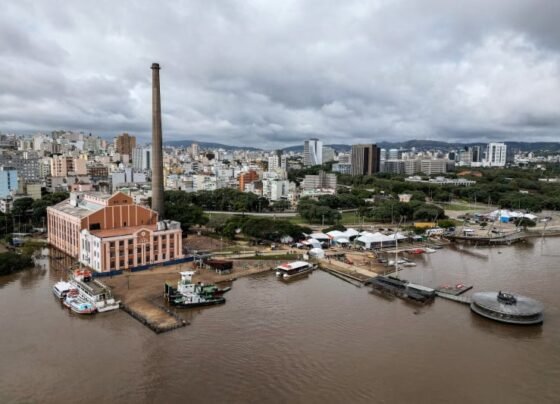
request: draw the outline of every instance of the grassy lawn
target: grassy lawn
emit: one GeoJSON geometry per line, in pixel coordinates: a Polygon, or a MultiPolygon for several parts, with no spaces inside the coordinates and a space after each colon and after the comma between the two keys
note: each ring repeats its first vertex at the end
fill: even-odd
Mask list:
{"type": "Polygon", "coordinates": [[[487,207],[486,205],[474,205],[466,203],[453,203],[449,204],[441,204],[441,205],[445,210],[454,211],[477,211],[487,207]]]}

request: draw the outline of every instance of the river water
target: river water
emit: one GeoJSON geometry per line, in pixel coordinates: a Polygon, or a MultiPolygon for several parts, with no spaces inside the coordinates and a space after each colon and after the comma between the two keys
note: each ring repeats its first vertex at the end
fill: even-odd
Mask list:
{"type": "Polygon", "coordinates": [[[402,277],[430,286],[460,283],[475,285],[475,291],[505,289],[534,297],[545,304],[545,324],[537,327],[508,326],[476,316],[464,305],[439,299],[429,306],[419,307],[400,300],[389,301],[318,270],[306,279],[285,284],[275,279],[272,273],[236,280],[224,306],[180,312],[192,325],[158,336],[122,311],[83,317],[71,314],[56,301],[50,289],[62,273],[54,268],[36,269],[0,279],[0,402],[128,402],[132,403],[155,402],[272,402],[469,403],[508,403],[560,402],[560,239],[545,239],[510,247],[470,249],[466,252],[447,249],[417,259],[418,266],[403,272],[402,277]]]}

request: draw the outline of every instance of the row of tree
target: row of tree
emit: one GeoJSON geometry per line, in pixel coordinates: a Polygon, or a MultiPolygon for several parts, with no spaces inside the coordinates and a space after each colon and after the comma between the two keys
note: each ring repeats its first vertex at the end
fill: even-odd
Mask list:
{"type": "Polygon", "coordinates": [[[284,237],[289,236],[296,242],[305,238],[305,234],[311,233],[311,229],[306,227],[294,224],[286,220],[275,220],[270,218],[264,217],[244,216],[236,215],[230,217],[222,224],[215,228],[215,232],[232,240],[239,233],[251,238],[280,242],[284,237]]]}

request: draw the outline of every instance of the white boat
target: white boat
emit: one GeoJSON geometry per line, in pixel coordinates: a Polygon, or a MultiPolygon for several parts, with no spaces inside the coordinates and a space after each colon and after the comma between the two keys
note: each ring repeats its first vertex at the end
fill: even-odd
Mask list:
{"type": "Polygon", "coordinates": [[[62,280],[54,284],[52,289],[53,293],[57,298],[61,299],[65,298],[69,291],[75,287],[70,283],[62,280]]]}
{"type": "Polygon", "coordinates": [[[276,267],[276,276],[282,279],[287,280],[310,273],[316,267],[312,264],[304,261],[294,261],[296,262],[282,264],[276,267]]]}
{"type": "Polygon", "coordinates": [[[432,248],[426,247],[425,249],[424,247],[425,253],[430,254],[435,253],[436,251],[436,250],[432,248]]]}
{"type": "MultiPolygon", "coordinates": [[[[403,259],[398,259],[397,262],[397,264],[402,265],[406,263],[407,263],[407,261],[403,259]]],[[[395,260],[389,260],[388,262],[388,266],[395,266],[395,260]]]]}
{"type": "Polygon", "coordinates": [[[73,293],[68,294],[63,301],[64,305],[74,312],[78,314],[92,314],[96,312],[96,309],[94,304],[90,302],[78,293],[75,294],[73,293]]]}
{"type": "Polygon", "coordinates": [[[79,274],[72,282],[79,291],[81,297],[92,303],[98,312],[104,312],[118,309],[120,306],[120,301],[115,300],[109,287],[99,281],[94,279],[92,281],[90,276],[84,275],[81,270],[79,274]]]}

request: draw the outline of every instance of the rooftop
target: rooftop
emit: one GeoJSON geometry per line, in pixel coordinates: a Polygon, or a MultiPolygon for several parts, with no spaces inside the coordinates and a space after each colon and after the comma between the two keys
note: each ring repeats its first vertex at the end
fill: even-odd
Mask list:
{"type": "Polygon", "coordinates": [[[136,232],[142,229],[146,229],[152,231],[156,231],[156,224],[150,225],[132,226],[101,230],[94,230],[89,232],[96,236],[101,238],[114,237],[134,234],[136,232]]]}

